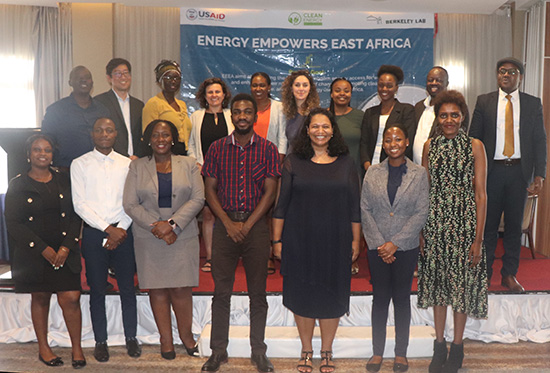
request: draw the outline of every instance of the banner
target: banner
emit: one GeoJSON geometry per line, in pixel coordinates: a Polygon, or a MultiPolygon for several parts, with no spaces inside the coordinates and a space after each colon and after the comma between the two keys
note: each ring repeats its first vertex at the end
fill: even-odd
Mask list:
{"type": "Polygon", "coordinates": [[[205,79],[213,76],[222,78],[229,86],[233,94],[250,91],[250,76],[257,71],[265,71],[272,79],[272,96],[280,100],[280,85],[292,70],[307,69],[313,75],[321,100],[321,106],[328,107],[330,100],[330,85],[333,79],[343,76],[354,85],[351,106],[364,109],[378,103],[376,91],[377,83],[377,72],[380,65],[389,64],[400,66],[405,74],[404,84],[399,88],[397,97],[404,102],[414,103],[426,97],[425,88],[426,76],[433,64],[433,38],[434,14],[403,14],[393,13],[289,11],[217,9],[181,8],[181,27],[182,99],[186,101],[191,112],[199,108],[194,98],[199,84],[205,79]]]}

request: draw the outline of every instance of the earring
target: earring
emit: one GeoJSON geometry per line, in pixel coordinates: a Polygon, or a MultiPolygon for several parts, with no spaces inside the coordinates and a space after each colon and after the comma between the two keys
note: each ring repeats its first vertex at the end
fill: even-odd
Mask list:
{"type": "Polygon", "coordinates": [[[27,162],[30,163],[30,158],[27,158],[27,162]]]}
{"type": "Polygon", "coordinates": [[[149,148],[151,145],[150,141],[148,144],[149,148]]]}
{"type": "Polygon", "coordinates": [[[171,144],[173,147],[175,144],[173,140],[171,144]]]}

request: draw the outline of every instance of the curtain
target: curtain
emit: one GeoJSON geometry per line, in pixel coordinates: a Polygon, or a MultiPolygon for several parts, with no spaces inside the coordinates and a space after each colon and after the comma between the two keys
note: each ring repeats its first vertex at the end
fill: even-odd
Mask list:
{"type": "Polygon", "coordinates": [[[497,89],[496,76],[496,62],[501,58],[512,56],[512,27],[511,18],[505,15],[438,14],[438,32],[434,41],[434,59],[435,65],[441,65],[449,71],[449,89],[455,89],[463,93],[470,111],[470,117],[473,112],[477,96],[497,89]]]}
{"type": "Polygon", "coordinates": [[[526,41],[525,45],[524,58],[526,65],[526,72],[524,76],[524,91],[529,94],[533,95],[537,97],[542,97],[543,89],[543,81],[544,49],[545,37],[544,39],[545,25],[545,19],[546,7],[544,1],[540,1],[531,7],[526,13],[526,41]]]}
{"type": "Polygon", "coordinates": [[[48,106],[61,98],[69,95],[71,91],[68,83],[68,79],[72,65],[72,34],[71,5],[66,3],[60,3],[59,8],[47,7],[34,7],[33,47],[35,55],[35,79],[34,86],[36,101],[36,119],[39,126],[48,106]]]}
{"type": "Polygon", "coordinates": [[[145,102],[150,98],[158,93],[159,89],[155,82],[154,68],[163,58],[180,62],[180,8],[142,7],[132,7],[114,3],[114,57],[126,58],[132,65],[132,81],[131,94],[145,102]]]}

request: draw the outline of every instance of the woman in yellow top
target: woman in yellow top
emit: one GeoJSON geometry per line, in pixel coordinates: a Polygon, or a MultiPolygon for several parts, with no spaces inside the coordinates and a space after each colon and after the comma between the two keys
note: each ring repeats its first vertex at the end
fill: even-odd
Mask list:
{"type": "Polygon", "coordinates": [[[185,149],[188,149],[188,142],[192,125],[187,113],[187,107],[184,101],[177,99],[176,96],[180,89],[181,83],[181,70],[178,62],[167,60],[162,60],[155,69],[156,81],[162,91],[155,96],[148,100],[143,109],[142,122],[142,133],[148,124],[154,120],[159,119],[170,121],[175,124],[178,130],[179,142],[185,143],[185,149]]]}

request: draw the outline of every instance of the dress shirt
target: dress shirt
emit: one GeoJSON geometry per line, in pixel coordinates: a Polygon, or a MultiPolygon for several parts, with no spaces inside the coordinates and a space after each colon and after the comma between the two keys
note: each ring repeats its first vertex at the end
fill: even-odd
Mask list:
{"type": "Polygon", "coordinates": [[[254,211],[263,194],[263,189],[266,178],[275,178],[280,176],[280,169],[277,148],[273,143],[253,133],[250,142],[243,147],[235,140],[233,132],[232,134],[214,142],[210,147],[205,157],[205,161],[202,171],[203,176],[217,179],[217,184],[218,195],[222,208],[227,211],[237,211],[250,212],[254,211]]]}
{"type": "Polygon", "coordinates": [[[109,110],[98,101],[92,98],[90,106],[85,109],[79,106],[72,94],[54,103],[47,108],[42,124],[42,132],[52,137],[60,149],[54,153],[54,165],[68,168],[74,159],[93,149],[93,145],[90,134],[96,120],[102,117],[110,117],[109,110]]]}
{"type": "Polygon", "coordinates": [[[71,168],[72,195],[75,212],[90,226],[104,232],[110,224],[118,223],[118,227],[127,230],[133,221],[124,211],[122,203],[124,185],[131,160],[113,151],[106,156],[95,149],[72,161],[71,168]]]}
{"type": "MultiPolygon", "coordinates": [[[[499,89],[497,116],[497,125],[495,149],[494,160],[503,160],[509,157],[503,155],[505,140],[505,111],[508,100],[506,97],[507,93],[499,89]]],[[[513,114],[514,150],[514,154],[509,158],[513,159],[521,159],[520,138],[519,130],[520,126],[520,111],[519,90],[516,90],[510,94],[513,107],[513,114]]]]}
{"type": "Polygon", "coordinates": [[[425,110],[419,120],[414,140],[413,147],[413,162],[421,166],[422,162],[423,150],[425,143],[429,137],[435,118],[434,106],[430,105],[431,98],[429,95],[424,101],[425,110]]]}
{"type": "Polygon", "coordinates": [[[134,155],[133,142],[132,131],[131,127],[130,114],[130,96],[131,95],[127,94],[126,99],[122,99],[114,89],[113,91],[119,104],[124,120],[128,135],[128,147],[127,151],[129,155],[134,155]]]}
{"type": "Polygon", "coordinates": [[[383,139],[383,135],[387,121],[389,117],[389,115],[380,115],[379,120],[379,126],[377,138],[373,156],[371,163],[371,165],[377,164],[380,163],[380,156],[382,151],[383,139]]]}

